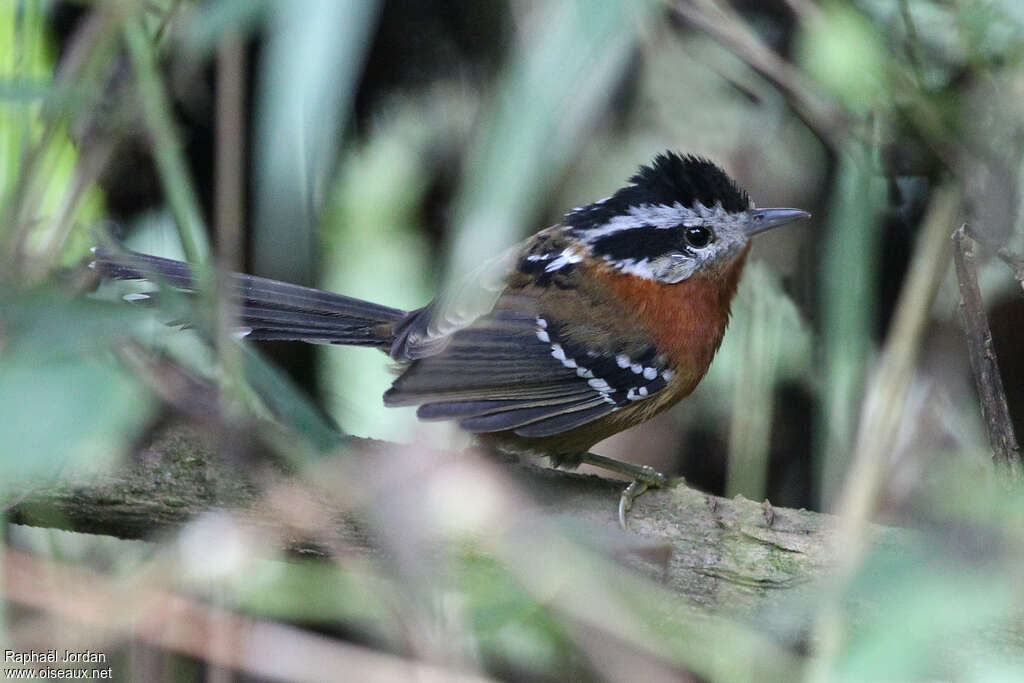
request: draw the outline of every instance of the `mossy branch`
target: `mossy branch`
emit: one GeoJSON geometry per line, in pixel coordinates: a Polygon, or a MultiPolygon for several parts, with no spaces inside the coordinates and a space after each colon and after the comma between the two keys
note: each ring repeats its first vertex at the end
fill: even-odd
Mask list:
{"type": "MultiPolygon", "coordinates": [[[[522,490],[529,491],[541,513],[590,524],[627,555],[639,559],[646,572],[679,593],[710,609],[750,615],[778,602],[827,575],[835,564],[834,517],[802,510],[776,508],[739,497],[731,500],[708,495],[686,487],[651,491],[638,499],[630,515],[630,533],[623,533],[617,528],[616,505],[623,482],[518,463],[495,463],[491,460],[480,464],[496,468],[522,490]]],[[[272,532],[286,548],[307,553],[328,553],[334,547],[372,554],[379,549],[356,516],[322,501],[315,501],[320,519],[337,520],[313,535],[298,531],[292,520],[276,515],[259,484],[241,473],[254,468],[240,467],[211,437],[189,427],[173,427],[160,434],[123,471],[83,481],[76,475],[54,485],[35,490],[7,509],[7,519],[13,523],[49,527],[135,539],[153,538],[177,529],[201,513],[227,508],[239,521],[272,532]]],[[[359,467],[387,469],[395,454],[383,443],[356,438],[351,444],[360,450],[359,467]]],[[[896,541],[909,532],[876,528],[878,539],[896,541]]],[[[482,458],[468,453],[463,458],[482,458]]]]}

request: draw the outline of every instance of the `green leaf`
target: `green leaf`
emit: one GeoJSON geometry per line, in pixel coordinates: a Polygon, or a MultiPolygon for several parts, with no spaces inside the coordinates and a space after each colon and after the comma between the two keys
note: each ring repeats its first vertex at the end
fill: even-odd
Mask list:
{"type": "Polygon", "coordinates": [[[107,350],[120,333],[128,335],[147,318],[123,305],[84,300],[71,300],[47,291],[4,298],[0,310],[0,324],[6,344],[0,359],[0,480],[9,483],[58,473],[66,463],[93,466],[109,463],[137,434],[152,415],[152,403],[146,389],[118,364],[107,350]]]}
{"type": "Polygon", "coordinates": [[[280,370],[264,359],[260,354],[250,347],[242,345],[242,352],[246,378],[252,388],[260,397],[275,418],[308,440],[321,452],[333,451],[341,445],[343,436],[314,405],[280,370]]]}

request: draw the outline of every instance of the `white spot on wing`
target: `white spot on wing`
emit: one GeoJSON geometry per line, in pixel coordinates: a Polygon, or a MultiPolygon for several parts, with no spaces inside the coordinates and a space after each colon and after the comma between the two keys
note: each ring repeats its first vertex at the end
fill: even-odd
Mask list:
{"type": "Polygon", "coordinates": [[[564,267],[578,262],[582,260],[582,255],[571,248],[567,248],[562,251],[560,255],[549,263],[545,268],[545,272],[554,272],[564,267]]]}

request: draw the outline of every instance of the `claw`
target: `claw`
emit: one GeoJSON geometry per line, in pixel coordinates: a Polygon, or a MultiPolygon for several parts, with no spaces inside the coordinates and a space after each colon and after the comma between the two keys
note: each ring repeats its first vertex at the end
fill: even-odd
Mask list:
{"type": "Polygon", "coordinates": [[[579,461],[628,476],[633,480],[624,490],[620,498],[618,513],[619,523],[623,530],[628,530],[626,519],[634,500],[650,488],[658,488],[672,486],[670,479],[650,466],[623,462],[600,455],[589,453],[583,453],[578,455],[579,461]]]}
{"type": "Polygon", "coordinates": [[[618,518],[620,526],[624,531],[628,531],[627,516],[632,507],[633,501],[642,494],[649,488],[650,484],[635,478],[623,491],[620,498],[618,513],[618,518]]]}

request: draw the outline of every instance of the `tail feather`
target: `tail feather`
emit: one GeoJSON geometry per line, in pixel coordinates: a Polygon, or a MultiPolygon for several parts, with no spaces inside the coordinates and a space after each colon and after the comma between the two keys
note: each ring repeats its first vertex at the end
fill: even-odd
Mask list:
{"type": "MultiPolygon", "coordinates": [[[[405,311],[325,291],[244,274],[232,273],[229,279],[229,289],[238,306],[239,335],[254,340],[293,340],[322,343],[377,347],[386,350],[393,344],[395,325],[407,315],[405,311]]],[[[182,262],[134,252],[95,248],[95,261],[91,265],[106,277],[125,280],[146,280],[188,293],[195,292],[195,283],[190,266],[182,262]]],[[[127,300],[152,304],[157,300],[157,294],[127,296],[127,300]]]]}

